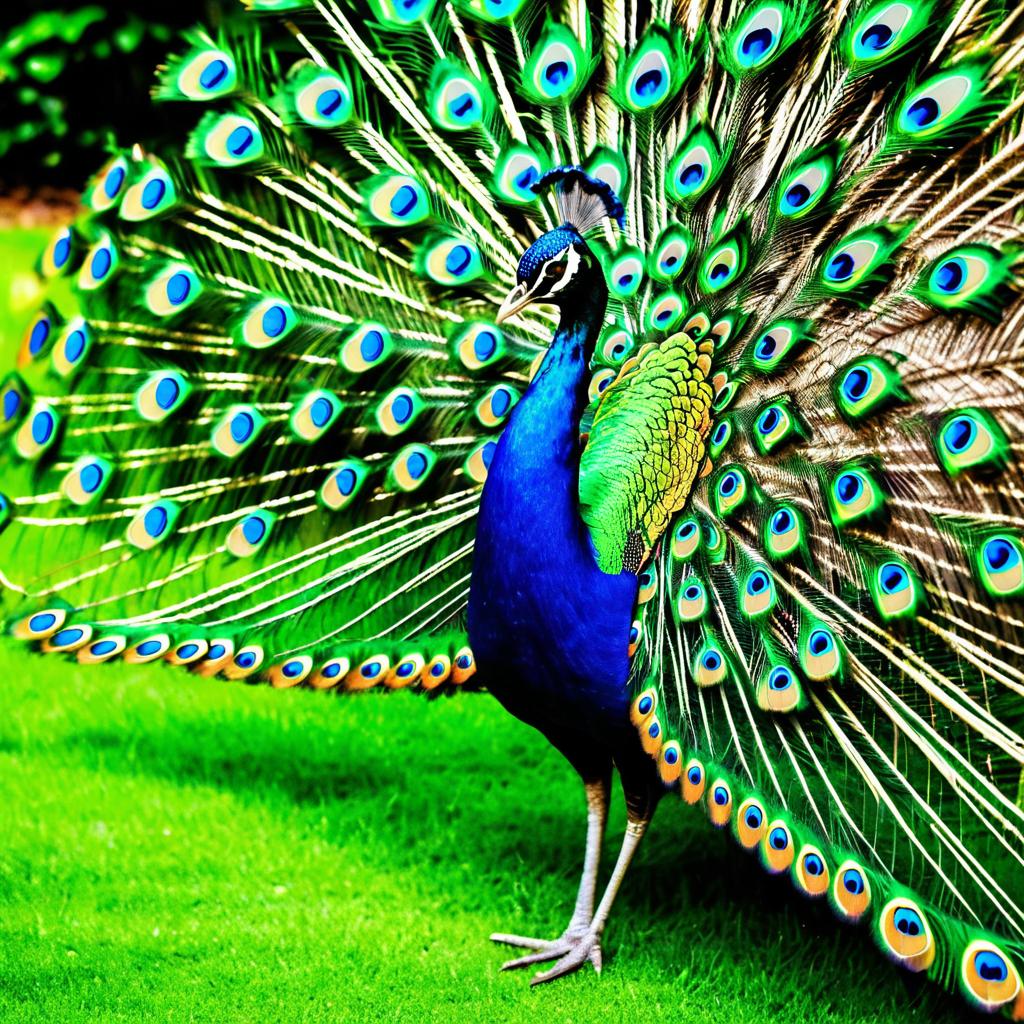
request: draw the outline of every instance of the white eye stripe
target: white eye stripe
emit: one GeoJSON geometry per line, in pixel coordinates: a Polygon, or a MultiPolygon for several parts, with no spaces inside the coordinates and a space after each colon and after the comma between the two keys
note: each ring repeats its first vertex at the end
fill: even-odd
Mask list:
{"type": "Polygon", "coordinates": [[[569,282],[574,276],[578,270],[581,262],[580,255],[576,249],[570,246],[567,252],[567,261],[566,269],[561,276],[548,290],[547,294],[554,294],[564,289],[569,282]]]}

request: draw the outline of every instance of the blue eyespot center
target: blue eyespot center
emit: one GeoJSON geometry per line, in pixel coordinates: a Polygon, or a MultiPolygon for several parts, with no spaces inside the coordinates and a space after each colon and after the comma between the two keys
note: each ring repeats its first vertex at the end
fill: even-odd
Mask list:
{"type": "Polygon", "coordinates": [[[453,247],[449,252],[447,256],[445,265],[448,272],[454,275],[459,275],[468,267],[472,259],[472,254],[469,248],[465,245],[460,244],[453,247]]]}
{"type": "Polygon", "coordinates": [[[844,473],[838,479],[836,483],[836,492],[839,499],[843,504],[849,504],[858,498],[863,490],[863,482],[859,475],[852,473],[844,473]]]}
{"type": "Polygon", "coordinates": [[[664,755],[664,759],[667,764],[672,765],[677,763],[679,759],[679,753],[675,746],[669,746],[665,748],[664,755]]]}
{"type": "Polygon", "coordinates": [[[200,75],[200,84],[204,89],[211,90],[217,87],[228,76],[228,65],[223,59],[217,58],[208,63],[200,75]]]}
{"type": "Polygon", "coordinates": [[[395,193],[392,197],[389,206],[392,213],[397,217],[404,217],[414,209],[418,200],[418,196],[416,191],[411,185],[402,185],[395,193]]]}
{"type": "Polygon", "coordinates": [[[653,709],[653,698],[649,696],[644,696],[638,703],[638,710],[641,715],[646,715],[653,709]]]}
{"type": "Polygon", "coordinates": [[[702,774],[701,769],[695,765],[688,769],[687,778],[691,785],[699,785],[702,778],[702,774]]]}
{"type": "Polygon", "coordinates": [[[241,157],[252,145],[255,139],[255,134],[250,128],[244,125],[239,125],[230,132],[226,143],[226,147],[229,153],[236,157],[241,157]]]}
{"type": "Polygon", "coordinates": [[[808,854],[803,860],[804,869],[808,874],[815,877],[820,876],[824,873],[824,864],[821,859],[815,854],[808,854]]]}
{"type": "Polygon", "coordinates": [[[497,348],[497,339],[494,333],[487,330],[482,330],[476,335],[473,345],[475,355],[478,360],[483,361],[489,359],[495,352],[497,348]]]}
{"type": "Polygon", "coordinates": [[[752,574],[748,581],[747,590],[751,595],[759,594],[765,591],[769,586],[769,580],[767,576],[764,572],[759,570],[752,574]]]}
{"type": "Polygon", "coordinates": [[[95,656],[100,657],[111,653],[116,650],[117,644],[111,640],[102,640],[93,644],[90,648],[90,653],[95,656]]]}
{"type": "Polygon", "coordinates": [[[230,431],[233,441],[240,444],[247,440],[254,430],[254,421],[251,415],[246,412],[240,412],[231,419],[230,424],[230,431]]]}
{"type": "Polygon", "coordinates": [[[703,655],[702,663],[705,669],[713,672],[722,666],[722,659],[717,651],[708,651],[703,655]]]}
{"type": "Polygon", "coordinates": [[[56,621],[56,616],[52,613],[38,613],[30,618],[28,626],[30,631],[37,633],[51,628],[56,621]]]}
{"type": "Polygon", "coordinates": [[[322,396],[315,399],[311,405],[309,411],[310,418],[313,424],[317,427],[323,427],[329,422],[334,408],[329,400],[322,396]]]}
{"type": "Polygon", "coordinates": [[[894,926],[901,934],[912,937],[922,934],[924,930],[923,921],[918,913],[908,907],[900,907],[895,912],[893,919],[894,926]]]}
{"type": "Polygon", "coordinates": [[[825,630],[815,630],[810,636],[808,643],[809,649],[814,656],[819,656],[832,649],[833,643],[831,636],[825,630]]]}
{"type": "Polygon", "coordinates": [[[974,963],[977,974],[982,979],[989,982],[1001,982],[1006,980],[1008,976],[1008,970],[1005,960],[993,951],[983,950],[975,954],[974,963]]]}
{"type": "Polygon", "coordinates": [[[774,850],[779,851],[785,850],[789,844],[789,839],[787,831],[780,826],[776,826],[771,832],[769,836],[769,844],[774,850]]]}
{"type": "Polygon", "coordinates": [[[190,642],[182,645],[176,651],[177,657],[183,660],[187,660],[195,656],[199,651],[199,646],[194,643],[190,642]]]}
{"type": "Polygon", "coordinates": [[[739,484],[739,476],[734,472],[730,472],[725,475],[720,482],[719,489],[720,494],[725,497],[729,497],[736,491],[739,484]]]}
{"type": "Polygon", "coordinates": [[[860,37],[861,48],[878,52],[886,48],[891,43],[894,34],[887,24],[877,23],[867,28],[860,37]]]}
{"type": "Polygon", "coordinates": [[[864,397],[868,390],[871,379],[869,371],[863,367],[855,367],[850,369],[844,379],[842,386],[843,392],[847,399],[854,402],[858,401],[864,397]]]}
{"type": "Polygon", "coordinates": [[[54,423],[53,416],[48,412],[41,412],[34,417],[32,422],[31,429],[33,441],[38,445],[43,445],[49,440],[53,432],[54,423]]]}
{"type": "Polygon", "coordinates": [[[124,168],[120,166],[114,166],[107,175],[103,184],[104,192],[109,199],[113,199],[117,196],[125,179],[126,175],[124,168]]]}
{"type": "Polygon", "coordinates": [[[178,305],[185,301],[191,290],[191,281],[188,275],[182,272],[177,272],[171,276],[166,285],[166,294],[169,302],[173,305],[178,305]]]}
{"type": "Polygon", "coordinates": [[[287,662],[282,668],[282,674],[288,678],[293,678],[301,674],[304,666],[302,662],[296,660],[296,661],[287,662]]]}
{"type": "Polygon", "coordinates": [[[929,96],[925,96],[916,100],[908,109],[905,116],[908,121],[920,129],[928,127],[938,119],[940,112],[939,105],[936,100],[929,96]]]}
{"type": "Polygon", "coordinates": [[[30,334],[28,346],[30,353],[34,356],[40,351],[47,341],[50,334],[50,322],[48,318],[42,316],[34,325],[30,334]]]}
{"type": "Polygon", "coordinates": [[[700,163],[694,163],[685,167],[682,172],[680,179],[682,186],[687,189],[693,189],[702,182],[705,176],[705,167],[700,163]]]}
{"type": "Polygon", "coordinates": [[[789,689],[793,683],[793,677],[791,672],[785,667],[779,666],[772,670],[769,676],[768,684],[770,689],[774,691],[783,691],[789,689]]]}
{"type": "Polygon", "coordinates": [[[843,885],[847,892],[853,895],[858,895],[864,892],[865,887],[863,878],[860,872],[854,869],[847,869],[843,874],[843,885]]]}
{"type": "Polygon", "coordinates": [[[146,209],[151,210],[156,208],[163,199],[167,190],[166,184],[161,177],[154,177],[144,186],[141,198],[141,205],[146,209]]]}
{"type": "Polygon", "coordinates": [[[74,363],[80,358],[84,351],[86,341],[84,332],[80,330],[75,330],[67,336],[64,347],[64,353],[66,360],[70,363],[74,363]]]}
{"type": "Polygon", "coordinates": [[[947,294],[955,294],[962,290],[966,277],[966,263],[961,257],[955,257],[941,263],[934,272],[933,281],[935,288],[947,294]]]}
{"type": "Polygon", "coordinates": [[[256,544],[262,539],[266,531],[266,525],[261,517],[251,516],[246,519],[242,525],[242,532],[245,539],[249,544],[256,544]]]}
{"type": "Polygon", "coordinates": [[[150,537],[157,538],[163,534],[167,526],[168,520],[168,515],[165,508],[158,505],[147,512],[143,521],[143,526],[146,532],[150,537]]]}
{"type": "Polygon", "coordinates": [[[741,52],[747,59],[748,63],[753,63],[766,53],[772,45],[774,38],[772,31],[766,27],[760,27],[748,33],[741,42],[741,52]]]}
{"type": "Polygon", "coordinates": [[[990,571],[997,572],[1004,571],[1017,563],[1019,557],[1010,542],[1000,537],[996,537],[989,540],[984,546],[983,553],[986,565],[990,571]]]}
{"type": "Polygon", "coordinates": [[[112,258],[110,250],[104,247],[97,250],[94,254],[91,262],[90,271],[94,280],[100,280],[108,273],[112,265],[112,258]]]}
{"type": "Polygon", "coordinates": [[[262,317],[262,329],[264,334],[270,338],[275,338],[281,335],[285,328],[287,323],[287,315],[285,309],[279,305],[271,305],[264,313],[262,317]]]}
{"type": "Polygon", "coordinates": [[[778,425],[781,417],[779,411],[776,407],[771,407],[762,414],[758,426],[759,431],[764,435],[770,434],[778,425]]]}
{"type": "Polygon", "coordinates": [[[774,534],[779,535],[787,533],[794,524],[793,514],[787,509],[780,509],[774,515],[771,521],[771,529],[774,534]]]}
{"type": "Polygon", "coordinates": [[[235,663],[241,668],[250,668],[256,663],[256,656],[254,652],[250,651],[242,651],[235,657],[235,663]]]}
{"type": "Polygon", "coordinates": [[[412,415],[413,411],[413,404],[412,400],[408,395],[400,394],[396,398],[392,404],[392,415],[396,423],[402,424],[408,421],[412,415]]]}
{"type": "Polygon", "coordinates": [[[365,362],[372,362],[381,356],[384,350],[384,342],[382,334],[376,330],[369,330],[363,337],[360,342],[360,354],[365,362]]]}
{"type": "Polygon", "coordinates": [[[163,409],[170,409],[178,398],[180,393],[180,387],[174,378],[170,377],[164,377],[159,382],[155,390],[155,399],[158,406],[163,409]]]}
{"type": "Polygon", "coordinates": [[[635,83],[635,92],[641,97],[646,99],[654,97],[661,88],[664,76],[661,70],[657,69],[651,69],[638,76],[635,83]]]}
{"type": "Polygon", "coordinates": [[[903,589],[909,584],[909,578],[905,569],[894,563],[888,563],[880,569],[881,587],[886,594],[893,594],[903,589]]]}
{"type": "Polygon", "coordinates": [[[713,792],[713,799],[716,805],[721,806],[727,805],[729,801],[729,792],[722,786],[716,786],[713,792]]]}
{"type": "Polygon", "coordinates": [[[410,476],[414,479],[418,479],[423,475],[427,468],[427,458],[420,452],[416,451],[411,454],[407,461],[407,469],[410,476]]]}
{"type": "Polygon", "coordinates": [[[341,665],[337,662],[333,662],[324,667],[322,674],[325,678],[332,678],[338,675],[341,671],[341,665]]]}
{"type": "Polygon", "coordinates": [[[755,829],[759,828],[763,821],[763,812],[757,807],[749,807],[746,812],[744,817],[745,823],[748,828],[755,829]]]}
{"type": "Polygon", "coordinates": [[[91,493],[95,492],[102,482],[103,474],[100,466],[95,463],[91,463],[82,468],[79,475],[79,479],[82,489],[87,493],[91,493]]]}
{"type": "Polygon", "coordinates": [[[854,258],[848,252],[841,252],[832,257],[826,270],[826,276],[829,280],[838,281],[845,281],[852,277],[856,266],[854,258]]]}
{"type": "Polygon", "coordinates": [[[812,194],[807,186],[802,183],[795,183],[789,188],[785,194],[785,200],[788,206],[792,210],[798,210],[804,206],[809,200],[812,194]]]}
{"type": "Polygon", "coordinates": [[[161,641],[153,639],[144,641],[137,646],[136,650],[138,654],[143,657],[147,657],[156,653],[161,649],[161,641]]]}
{"type": "Polygon", "coordinates": [[[770,359],[775,353],[777,343],[775,337],[771,334],[767,334],[761,338],[756,347],[755,354],[759,359],[770,359]]]}
{"type": "Polygon", "coordinates": [[[569,65],[564,61],[559,60],[548,64],[544,70],[544,77],[551,85],[556,87],[562,84],[569,75],[569,65]]]}
{"type": "Polygon", "coordinates": [[[316,102],[316,108],[317,112],[321,117],[328,118],[333,117],[342,105],[342,94],[340,90],[334,88],[327,89],[318,96],[316,102]]]}
{"type": "Polygon", "coordinates": [[[969,447],[977,432],[976,424],[972,418],[965,416],[959,416],[952,420],[944,431],[943,438],[945,445],[952,454],[959,454],[963,452],[969,447]]]}

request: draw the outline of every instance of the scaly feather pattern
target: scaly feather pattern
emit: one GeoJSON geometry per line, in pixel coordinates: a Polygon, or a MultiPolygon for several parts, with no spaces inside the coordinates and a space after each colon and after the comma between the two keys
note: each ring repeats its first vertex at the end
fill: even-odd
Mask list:
{"type": "Polygon", "coordinates": [[[161,71],[154,96],[186,124],[178,151],[116,153],[86,189],[83,217],[56,235],[39,262],[43,277],[73,279],[77,309],[41,308],[1,389],[8,446],[0,550],[15,635],[85,661],[166,659],[204,673],[326,688],[464,684],[475,667],[463,633],[477,510],[498,434],[538,368],[554,325],[533,310],[500,327],[494,322],[524,249],[559,222],[553,203],[532,189],[552,167],[578,166],[623,200],[626,227],[596,226],[587,236],[603,258],[611,300],[593,361],[578,500],[601,569],[641,576],[631,647],[632,721],[663,780],[808,897],[828,898],[841,920],[864,923],[893,961],[960,990],[975,1006],[1024,1018],[1024,629],[1024,519],[1020,196],[1024,187],[1024,13],[997,3],[915,0],[857,3],[577,0],[541,5],[524,0],[248,0],[250,16],[215,39],[196,31],[161,71]]]}

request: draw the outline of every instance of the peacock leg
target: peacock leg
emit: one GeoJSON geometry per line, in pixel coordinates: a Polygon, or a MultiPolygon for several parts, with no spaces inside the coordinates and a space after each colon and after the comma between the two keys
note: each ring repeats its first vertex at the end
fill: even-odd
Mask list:
{"type": "Polygon", "coordinates": [[[593,782],[585,782],[587,809],[587,835],[584,864],[573,914],[568,926],[558,939],[546,940],[510,934],[496,933],[491,935],[492,940],[499,943],[535,950],[537,954],[518,960],[513,960],[504,964],[502,970],[510,969],[563,956],[587,933],[593,917],[596,888],[601,849],[605,831],[610,793],[610,779],[603,778],[593,782]]]}
{"type": "MultiPolygon", "coordinates": [[[[588,961],[593,964],[596,972],[600,974],[602,963],[600,939],[613,903],[632,858],[647,827],[648,820],[629,818],[618,858],[601,901],[586,933],[578,938],[567,952],[549,969],[535,975],[531,980],[531,985],[538,985],[555,979],[575,971],[588,961]]],[[[535,954],[533,958],[525,957],[518,963],[524,966],[529,962],[539,962],[551,957],[535,954]]]]}

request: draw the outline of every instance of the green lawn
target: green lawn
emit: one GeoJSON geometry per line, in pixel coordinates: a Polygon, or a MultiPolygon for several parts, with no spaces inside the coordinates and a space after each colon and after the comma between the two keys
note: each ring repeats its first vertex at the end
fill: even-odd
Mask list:
{"type": "MultiPolygon", "coordinates": [[[[906,1020],[963,1021],[963,1006],[889,967],[863,931],[839,927],[826,907],[800,900],[787,880],[769,878],[728,837],[712,831],[699,812],[667,800],[625,884],[606,936],[604,976],[588,971],[532,991],[526,974],[497,971],[506,953],[486,939],[495,930],[556,935],[569,915],[582,851],[583,803],[579,783],[548,745],[482,694],[432,702],[405,694],[348,699],[202,680],[170,667],[79,666],[72,660],[31,655],[0,643],[0,1017],[5,1021],[333,1021],[526,1021],[841,1022],[906,1020]]],[[[0,236],[0,298],[9,295],[12,271],[28,263],[45,233],[0,236]]],[[[28,310],[10,314],[0,301],[0,337],[8,354],[28,310]]],[[[617,805],[606,857],[613,857],[624,816],[617,805]]],[[[35,301],[24,281],[16,285],[16,305],[35,301]]]]}

